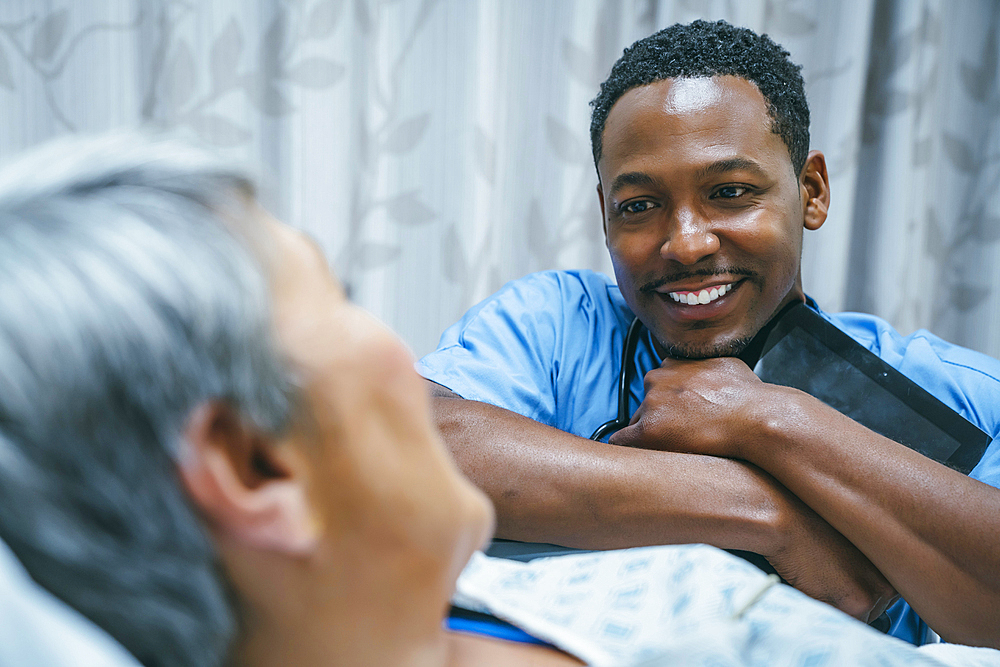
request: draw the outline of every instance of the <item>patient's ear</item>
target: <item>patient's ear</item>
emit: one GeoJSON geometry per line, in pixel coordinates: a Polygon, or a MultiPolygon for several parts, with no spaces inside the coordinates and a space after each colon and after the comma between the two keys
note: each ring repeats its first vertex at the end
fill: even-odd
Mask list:
{"type": "Polygon", "coordinates": [[[257,549],[303,555],[313,551],[318,539],[319,527],[308,499],[305,485],[307,463],[293,445],[277,445],[247,423],[236,410],[223,401],[209,401],[198,406],[190,415],[185,430],[185,441],[178,465],[180,477],[190,497],[214,529],[237,541],[257,549]]]}

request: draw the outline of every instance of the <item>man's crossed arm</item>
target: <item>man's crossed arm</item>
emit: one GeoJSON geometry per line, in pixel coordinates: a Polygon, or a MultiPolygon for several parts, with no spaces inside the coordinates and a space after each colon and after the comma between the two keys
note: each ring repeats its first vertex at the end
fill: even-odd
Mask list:
{"type": "MultiPolygon", "coordinates": [[[[490,496],[497,509],[497,535],[505,538],[601,549],[676,543],[707,543],[721,548],[749,550],[764,555],[784,579],[803,591],[866,621],[877,617],[896,596],[888,582],[858,549],[764,470],[748,463],[715,456],[609,445],[584,439],[488,404],[465,400],[430,381],[438,427],[463,471],[490,496]]],[[[693,421],[685,420],[686,428],[697,428],[693,421]]],[[[641,438],[629,444],[642,445],[641,438]]]]}
{"type": "Polygon", "coordinates": [[[705,454],[739,465],[743,462],[763,469],[856,546],[876,566],[922,618],[947,641],[1000,648],[1000,490],[959,473],[875,433],[803,392],[761,382],[744,363],[730,357],[699,361],[668,361],[645,377],[646,397],[629,426],[610,438],[614,444],[680,453],[705,454]]]}

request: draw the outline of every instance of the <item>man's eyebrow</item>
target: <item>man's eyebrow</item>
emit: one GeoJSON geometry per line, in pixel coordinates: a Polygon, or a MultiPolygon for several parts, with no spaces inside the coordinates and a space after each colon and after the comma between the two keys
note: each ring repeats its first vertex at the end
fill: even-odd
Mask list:
{"type": "MultiPolygon", "coordinates": [[[[701,168],[697,173],[697,177],[701,179],[738,170],[745,170],[759,176],[765,176],[766,172],[756,161],[743,157],[734,157],[716,161],[701,168]]],[[[657,180],[645,172],[636,171],[619,174],[612,182],[608,195],[613,196],[621,189],[627,186],[654,187],[658,184],[657,180]]]]}
{"type": "Polygon", "coordinates": [[[704,178],[739,170],[745,170],[761,176],[765,175],[764,169],[756,162],[747,158],[741,157],[735,157],[717,161],[703,167],[698,172],[698,178],[704,178]]]}
{"type": "Polygon", "coordinates": [[[609,192],[609,196],[614,196],[617,191],[627,186],[644,186],[648,187],[655,186],[656,182],[655,179],[645,172],[627,172],[618,175],[612,182],[609,192]]]}

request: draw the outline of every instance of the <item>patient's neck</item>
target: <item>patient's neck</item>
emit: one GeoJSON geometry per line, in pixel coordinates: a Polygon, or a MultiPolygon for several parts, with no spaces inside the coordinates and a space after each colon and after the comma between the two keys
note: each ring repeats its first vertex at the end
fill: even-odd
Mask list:
{"type": "Polygon", "coordinates": [[[483,636],[453,633],[448,633],[448,667],[477,667],[487,665],[497,667],[506,666],[515,667],[567,667],[583,665],[580,661],[555,649],[538,645],[505,641],[483,636]]]}
{"type": "Polygon", "coordinates": [[[369,549],[335,549],[325,546],[305,557],[288,557],[276,552],[247,548],[222,535],[215,542],[237,600],[239,630],[231,652],[231,664],[249,667],[312,667],[386,665],[405,667],[442,667],[447,664],[448,646],[441,619],[447,607],[448,588],[441,583],[435,569],[427,582],[411,572],[407,579],[369,549]]]}
{"type": "Polygon", "coordinates": [[[248,628],[249,632],[238,643],[234,650],[232,664],[241,667],[311,667],[389,665],[404,667],[445,667],[452,663],[450,659],[451,647],[445,632],[441,630],[428,637],[408,637],[404,628],[395,628],[388,622],[376,636],[363,632],[352,638],[321,623],[311,623],[309,627],[300,627],[289,632],[290,628],[277,626],[248,628]]]}

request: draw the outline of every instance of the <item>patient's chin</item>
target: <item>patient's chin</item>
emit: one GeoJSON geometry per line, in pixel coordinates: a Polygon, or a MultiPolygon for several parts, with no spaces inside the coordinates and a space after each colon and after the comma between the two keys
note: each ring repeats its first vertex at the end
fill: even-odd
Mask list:
{"type": "Polygon", "coordinates": [[[495,530],[495,513],[492,504],[484,493],[467,480],[463,478],[466,483],[466,492],[463,497],[464,507],[464,516],[462,523],[465,529],[457,540],[453,551],[452,574],[452,584],[456,579],[475,551],[483,549],[492,537],[495,530]]]}

